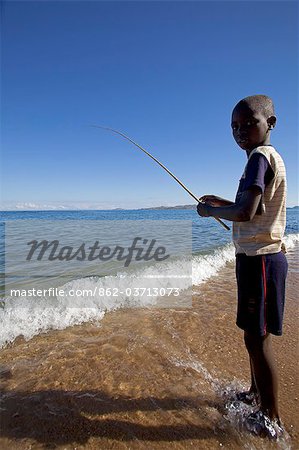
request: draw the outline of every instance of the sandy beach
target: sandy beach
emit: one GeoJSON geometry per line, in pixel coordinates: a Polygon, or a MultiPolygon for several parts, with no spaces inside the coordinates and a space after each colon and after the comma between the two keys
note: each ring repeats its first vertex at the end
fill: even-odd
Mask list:
{"type": "Polygon", "coordinates": [[[247,410],[236,411],[226,407],[227,400],[234,391],[248,386],[249,378],[248,362],[242,339],[242,331],[235,326],[236,292],[233,263],[229,263],[219,274],[200,286],[194,286],[193,307],[184,309],[129,309],[110,312],[99,322],[41,334],[28,341],[20,338],[0,352],[2,394],[1,405],[1,432],[0,447],[4,449],[37,449],[46,448],[69,449],[218,449],[222,447],[232,449],[246,448],[252,449],[299,448],[298,419],[298,380],[297,376],[298,338],[298,265],[295,248],[288,256],[290,266],[287,289],[287,298],[283,336],[273,338],[280,374],[280,404],[281,416],[287,432],[285,437],[277,443],[251,436],[242,426],[242,417],[247,410]]]}

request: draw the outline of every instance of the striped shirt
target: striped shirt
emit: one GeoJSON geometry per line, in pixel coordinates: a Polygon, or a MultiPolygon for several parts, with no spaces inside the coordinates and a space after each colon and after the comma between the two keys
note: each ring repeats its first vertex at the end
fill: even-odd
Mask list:
{"type": "Polygon", "coordinates": [[[250,155],[241,178],[237,194],[236,199],[246,190],[253,186],[258,186],[261,190],[262,198],[256,214],[252,220],[244,222],[233,222],[233,240],[236,250],[236,254],[243,253],[249,256],[261,255],[280,252],[286,223],[286,176],[285,167],[282,158],[272,146],[260,146],[253,150],[250,155]],[[266,160],[268,164],[264,165],[263,180],[261,183],[258,174],[255,177],[248,174],[250,166],[259,155],[262,155],[261,161],[266,160]]]}

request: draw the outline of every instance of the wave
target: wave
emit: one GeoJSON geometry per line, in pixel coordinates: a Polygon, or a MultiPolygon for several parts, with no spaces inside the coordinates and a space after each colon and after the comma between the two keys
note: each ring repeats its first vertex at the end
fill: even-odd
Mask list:
{"type": "Polygon", "coordinates": [[[46,296],[37,298],[32,296],[6,297],[3,302],[3,306],[0,310],[0,323],[2,323],[0,338],[0,347],[15,340],[17,336],[22,336],[27,340],[38,334],[51,330],[60,330],[74,325],[78,325],[88,322],[98,322],[104,317],[105,313],[121,308],[136,307],[149,307],[157,304],[161,290],[178,288],[183,291],[192,286],[191,269],[191,259],[181,258],[179,260],[155,265],[129,273],[119,272],[114,276],[80,278],[71,281],[58,288],[64,293],[53,297],[46,296]],[[189,275],[185,268],[190,266],[189,275]],[[146,286],[147,291],[143,292],[146,286]]]}
{"type": "Polygon", "coordinates": [[[227,244],[221,248],[217,249],[211,254],[194,256],[192,263],[192,279],[193,285],[198,285],[206,281],[211,277],[217,274],[221,268],[222,268],[229,262],[233,261],[235,253],[233,244],[227,244]]]}
{"type": "MultiPolygon", "coordinates": [[[[52,330],[61,330],[71,326],[78,325],[89,322],[99,322],[107,312],[121,308],[136,307],[146,307],[158,305],[160,289],[170,289],[178,288],[183,291],[187,291],[192,285],[198,285],[207,281],[210,277],[214,276],[229,262],[234,261],[234,248],[232,243],[215,249],[211,254],[193,255],[192,260],[192,272],[189,258],[181,258],[174,261],[155,265],[130,273],[120,272],[113,276],[107,276],[102,278],[92,277],[75,279],[61,287],[65,294],[55,297],[42,297],[38,299],[38,304],[34,297],[6,297],[0,309],[0,320],[1,326],[0,343],[1,347],[15,340],[18,336],[22,336],[27,340],[38,334],[52,330]],[[87,293],[82,304],[82,296],[74,296],[69,293],[78,291],[87,293]],[[144,286],[151,291],[151,295],[135,295],[136,292],[141,293],[144,286]],[[102,295],[101,292],[111,292],[111,285],[118,295],[102,295]],[[189,273],[186,268],[190,267],[189,273]]],[[[286,236],[284,240],[287,250],[291,250],[299,241],[299,234],[291,234],[286,236]]]]}
{"type": "MultiPolygon", "coordinates": [[[[198,285],[206,281],[211,277],[216,275],[228,262],[234,261],[235,257],[235,252],[234,245],[231,243],[217,249],[211,254],[202,255],[194,256],[192,263],[192,279],[193,285],[198,285]]],[[[299,242],[299,234],[298,233],[294,234],[290,234],[285,236],[283,240],[285,247],[287,252],[293,249],[295,245],[299,242]]]]}
{"type": "Polygon", "coordinates": [[[283,241],[285,245],[287,251],[292,250],[294,247],[299,241],[299,233],[295,233],[293,234],[289,234],[284,237],[283,241]]]}

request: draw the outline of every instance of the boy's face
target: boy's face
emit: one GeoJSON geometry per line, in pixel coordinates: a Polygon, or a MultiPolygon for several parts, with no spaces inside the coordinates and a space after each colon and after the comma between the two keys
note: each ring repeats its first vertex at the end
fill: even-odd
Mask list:
{"type": "Polygon", "coordinates": [[[251,110],[249,106],[243,105],[245,106],[238,106],[233,110],[232,117],[232,123],[231,123],[233,135],[235,140],[240,147],[245,150],[250,151],[261,145],[267,145],[269,142],[270,133],[269,132],[270,126],[274,127],[275,123],[275,117],[273,116],[267,119],[261,112],[251,110]]]}

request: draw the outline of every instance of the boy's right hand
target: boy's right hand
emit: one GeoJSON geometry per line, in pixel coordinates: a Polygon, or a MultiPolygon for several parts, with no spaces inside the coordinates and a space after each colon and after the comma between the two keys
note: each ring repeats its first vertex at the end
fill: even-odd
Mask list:
{"type": "Polygon", "coordinates": [[[198,200],[201,202],[207,203],[212,206],[217,207],[225,206],[227,203],[227,201],[221,198],[214,195],[204,195],[198,200]]]}

